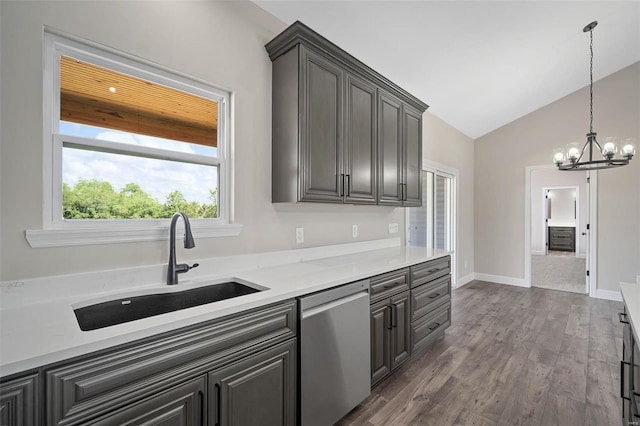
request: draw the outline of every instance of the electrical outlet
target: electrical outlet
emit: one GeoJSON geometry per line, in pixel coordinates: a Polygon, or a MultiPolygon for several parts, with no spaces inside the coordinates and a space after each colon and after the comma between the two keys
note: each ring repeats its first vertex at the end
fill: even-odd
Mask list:
{"type": "Polygon", "coordinates": [[[296,243],[299,244],[303,243],[304,241],[304,228],[296,228],[296,243]]]}
{"type": "Polygon", "coordinates": [[[358,236],[358,225],[352,225],[352,236],[353,238],[357,238],[358,236]]]}
{"type": "Polygon", "coordinates": [[[398,233],[399,229],[399,227],[397,223],[393,223],[389,224],[389,233],[392,234],[398,233]]]}
{"type": "Polygon", "coordinates": [[[466,270],[467,266],[467,260],[465,260],[464,263],[464,267],[466,270]]]}
{"type": "Polygon", "coordinates": [[[640,284],[640,275],[637,275],[636,278],[636,283],[639,284],[640,284]]]}

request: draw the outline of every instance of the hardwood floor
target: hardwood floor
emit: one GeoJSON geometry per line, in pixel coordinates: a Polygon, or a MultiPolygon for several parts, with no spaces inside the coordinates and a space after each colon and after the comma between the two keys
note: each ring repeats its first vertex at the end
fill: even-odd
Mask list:
{"type": "Polygon", "coordinates": [[[622,345],[622,329],[616,314],[622,310],[622,303],[590,298],[585,295],[535,288],[523,288],[476,281],[452,292],[452,325],[441,339],[420,356],[397,370],[394,375],[375,388],[369,398],[340,421],[338,425],[438,425],[583,425],[604,426],[621,424],[620,377],[619,373],[622,345]]]}

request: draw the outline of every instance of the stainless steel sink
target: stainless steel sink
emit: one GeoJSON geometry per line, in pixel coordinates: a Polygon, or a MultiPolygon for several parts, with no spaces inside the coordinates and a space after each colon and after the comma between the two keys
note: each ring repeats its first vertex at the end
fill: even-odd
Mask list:
{"type": "Polygon", "coordinates": [[[224,282],[177,291],[170,291],[159,293],[140,295],[132,297],[123,297],[74,309],[75,314],[81,330],[88,331],[175,311],[237,297],[258,292],[266,289],[258,286],[252,286],[235,281],[224,282]]]}

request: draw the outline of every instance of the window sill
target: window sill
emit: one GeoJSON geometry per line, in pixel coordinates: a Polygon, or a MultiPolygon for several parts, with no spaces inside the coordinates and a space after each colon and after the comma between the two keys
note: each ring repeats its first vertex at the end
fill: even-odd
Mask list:
{"type": "MultiPolygon", "coordinates": [[[[33,230],[26,230],[26,239],[32,248],[58,247],[100,244],[104,244],[167,240],[169,235],[169,226],[155,226],[139,227],[105,226],[101,227],[61,228],[33,230]]],[[[241,233],[242,224],[201,224],[192,222],[191,228],[195,239],[220,237],[237,236],[241,233]]]]}

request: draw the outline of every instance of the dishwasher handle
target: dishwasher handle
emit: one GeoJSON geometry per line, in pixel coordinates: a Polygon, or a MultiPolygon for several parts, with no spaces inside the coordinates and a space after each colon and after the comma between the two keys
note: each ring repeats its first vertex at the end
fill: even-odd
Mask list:
{"type": "Polygon", "coordinates": [[[309,318],[315,315],[320,314],[334,308],[351,302],[363,298],[369,298],[368,292],[364,291],[354,294],[350,295],[346,297],[328,302],[324,304],[320,305],[301,311],[301,319],[304,320],[309,318]]]}
{"type": "Polygon", "coordinates": [[[299,298],[301,312],[327,304],[364,291],[368,294],[369,284],[369,280],[363,280],[316,293],[311,295],[299,298]]]}

